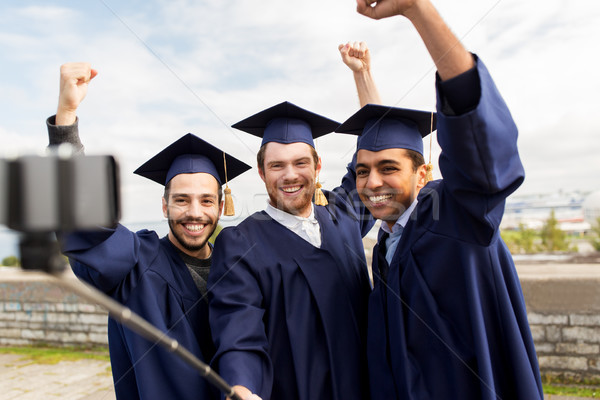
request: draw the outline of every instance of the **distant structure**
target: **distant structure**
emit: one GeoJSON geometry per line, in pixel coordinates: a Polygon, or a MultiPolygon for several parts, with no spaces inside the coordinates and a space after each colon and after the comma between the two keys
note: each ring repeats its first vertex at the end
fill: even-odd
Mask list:
{"type": "Polygon", "coordinates": [[[583,203],[583,217],[585,221],[591,224],[595,224],[600,216],[600,190],[591,193],[586,197],[583,203]]]}
{"type": "Polygon", "coordinates": [[[541,229],[553,209],[560,228],[565,232],[584,235],[600,216],[600,191],[590,192],[575,191],[569,192],[559,191],[554,193],[517,195],[508,197],[501,229],[517,229],[522,225],[527,228],[538,230],[541,229]]]}

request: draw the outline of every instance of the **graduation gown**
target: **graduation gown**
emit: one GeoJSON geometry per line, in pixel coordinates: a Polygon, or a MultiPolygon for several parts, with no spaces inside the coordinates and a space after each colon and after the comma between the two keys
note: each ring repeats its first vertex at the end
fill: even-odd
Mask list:
{"type": "Polygon", "coordinates": [[[482,92],[476,109],[459,116],[445,115],[442,109],[443,102],[438,81],[438,140],[442,149],[439,166],[445,179],[428,183],[419,193],[417,206],[405,227],[389,267],[382,253],[385,245],[383,241],[375,247],[373,259],[374,287],[369,302],[368,355],[373,400],[446,399],[542,399],[543,395],[535,350],[527,319],[521,288],[511,255],[500,237],[499,228],[506,197],[523,182],[524,173],[517,150],[517,129],[487,70],[481,61],[476,62],[482,92]],[[387,269],[387,283],[381,274],[387,269]]]}
{"type": "MultiPolygon", "coordinates": [[[[77,276],[126,306],[175,339],[197,357],[208,363],[215,352],[208,325],[208,306],[195,285],[188,269],[175,248],[166,237],[159,239],[155,232],[144,230],[134,233],[120,225],[116,229],[97,232],[72,234],[65,238],[63,246],[65,254],[69,256],[73,270],[77,276]]],[[[219,399],[219,393],[194,369],[175,355],[150,342],[109,318],[108,333],[111,363],[117,399],[219,399]]]]}
{"type": "Polygon", "coordinates": [[[361,400],[368,399],[368,377],[366,369],[366,320],[367,300],[370,288],[362,239],[374,223],[356,196],[354,174],[351,168],[341,187],[332,192],[324,192],[329,199],[329,206],[315,206],[315,217],[319,221],[322,238],[321,248],[317,248],[274,220],[266,212],[256,212],[237,226],[223,229],[217,238],[209,281],[210,321],[217,351],[213,365],[230,384],[246,386],[264,399],[309,400],[328,399],[361,400]]]}

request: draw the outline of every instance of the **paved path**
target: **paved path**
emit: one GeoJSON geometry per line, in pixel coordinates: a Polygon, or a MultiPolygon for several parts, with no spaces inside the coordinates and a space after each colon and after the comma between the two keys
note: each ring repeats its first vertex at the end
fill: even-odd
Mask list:
{"type": "Polygon", "coordinates": [[[53,365],[33,363],[29,360],[23,360],[23,356],[10,354],[0,354],[0,400],[37,400],[44,399],[79,400],[115,400],[109,362],[96,360],[62,361],[53,365]]]}

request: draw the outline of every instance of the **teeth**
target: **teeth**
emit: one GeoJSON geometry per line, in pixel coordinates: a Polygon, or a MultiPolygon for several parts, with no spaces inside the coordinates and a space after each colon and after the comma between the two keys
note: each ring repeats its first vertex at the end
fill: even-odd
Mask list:
{"type": "Polygon", "coordinates": [[[387,195],[369,196],[369,201],[373,203],[376,203],[384,201],[392,197],[392,194],[385,194],[387,195]]]}
{"type": "Polygon", "coordinates": [[[204,224],[198,225],[191,225],[187,224],[189,225],[185,225],[185,228],[189,230],[190,231],[194,232],[198,232],[202,230],[205,226],[204,224]]]}
{"type": "Polygon", "coordinates": [[[299,190],[300,190],[301,186],[294,186],[292,187],[288,187],[282,188],[283,191],[289,193],[295,192],[299,190]]]}

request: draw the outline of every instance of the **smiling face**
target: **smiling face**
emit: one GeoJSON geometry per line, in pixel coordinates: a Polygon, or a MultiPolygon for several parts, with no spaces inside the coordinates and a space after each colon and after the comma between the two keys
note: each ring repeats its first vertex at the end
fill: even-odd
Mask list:
{"type": "Polygon", "coordinates": [[[416,197],[419,191],[425,184],[426,168],[424,164],[414,168],[413,161],[407,154],[407,150],[394,148],[375,152],[366,150],[359,150],[357,154],[356,177],[356,185],[360,198],[374,217],[386,222],[391,228],[403,212],[409,207],[416,197]]]}
{"type": "Polygon", "coordinates": [[[315,162],[313,154],[314,150],[309,144],[299,142],[288,144],[283,144],[275,142],[270,142],[265,145],[263,163],[258,168],[261,179],[265,182],[271,205],[279,209],[294,215],[305,217],[310,216],[312,199],[314,194],[316,176],[321,168],[321,161],[315,162]]]}
{"type": "Polygon", "coordinates": [[[189,174],[180,174],[173,177],[169,183],[169,189],[167,195],[167,199],[163,198],[163,214],[168,220],[170,230],[168,236],[170,241],[179,249],[190,256],[204,259],[210,255],[210,249],[207,244],[208,240],[216,228],[223,205],[219,198],[220,185],[212,175],[205,173],[193,173],[189,174]]]}

